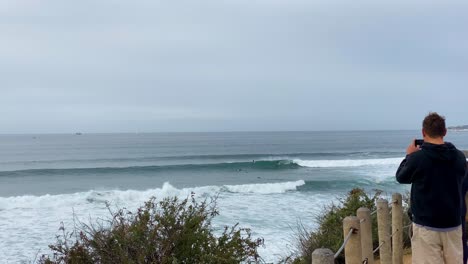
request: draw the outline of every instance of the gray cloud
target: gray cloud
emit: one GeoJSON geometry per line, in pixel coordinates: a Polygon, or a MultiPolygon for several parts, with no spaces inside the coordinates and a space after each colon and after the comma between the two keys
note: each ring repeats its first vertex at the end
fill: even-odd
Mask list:
{"type": "Polygon", "coordinates": [[[387,3],[368,1],[347,2],[341,1],[206,1],[14,1],[0,2],[0,121],[3,133],[48,132],[197,131],[256,130],[398,129],[419,127],[420,120],[429,110],[438,111],[446,115],[450,124],[467,123],[464,107],[468,94],[468,36],[466,32],[468,4],[462,1],[448,1],[441,3],[394,1],[387,3]]]}

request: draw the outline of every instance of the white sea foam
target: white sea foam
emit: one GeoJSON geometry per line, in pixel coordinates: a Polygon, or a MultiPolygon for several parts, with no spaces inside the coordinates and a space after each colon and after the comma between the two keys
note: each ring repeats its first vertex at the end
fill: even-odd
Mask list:
{"type": "Polygon", "coordinates": [[[150,189],[144,191],[128,190],[110,190],[98,191],[94,190],[90,191],[70,194],[66,194],[34,196],[29,195],[10,197],[0,197],[0,210],[11,209],[17,208],[48,207],[52,205],[57,206],[63,206],[69,204],[74,204],[84,202],[90,202],[121,201],[132,201],[139,202],[143,200],[148,199],[153,196],[158,197],[164,197],[173,196],[186,197],[193,193],[200,196],[214,194],[227,191],[233,193],[248,193],[267,194],[282,193],[296,190],[296,188],[306,184],[303,179],[298,181],[284,182],[257,184],[229,185],[219,186],[210,186],[187,188],[177,189],[167,182],[163,184],[162,188],[150,189]]]}
{"type": "MultiPolygon", "coordinates": [[[[260,249],[262,255],[266,260],[271,262],[277,259],[277,254],[284,255],[289,252],[285,247],[292,234],[291,227],[295,226],[297,219],[305,217],[310,218],[315,214],[319,204],[324,204],[327,200],[326,194],[314,194],[295,192],[297,187],[306,184],[302,179],[298,181],[258,184],[210,186],[187,188],[176,188],[168,183],[164,183],[162,187],[143,191],[131,190],[97,190],[68,194],[33,196],[29,195],[12,197],[0,197],[0,259],[10,263],[17,263],[23,261],[31,261],[37,252],[44,253],[48,252],[47,246],[55,241],[55,236],[62,221],[69,230],[73,225],[73,213],[81,221],[88,222],[90,218],[95,219],[109,216],[106,206],[107,201],[113,206],[135,210],[151,197],[161,198],[171,196],[186,198],[193,192],[197,196],[208,197],[219,193],[218,202],[221,215],[214,219],[215,228],[221,230],[224,225],[232,225],[239,222],[242,227],[252,228],[254,237],[263,237],[266,242],[266,247],[260,249]]],[[[311,226],[311,222],[306,225],[311,226]]]]}
{"type": "Polygon", "coordinates": [[[224,187],[227,191],[235,193],[255,193],[262,194],[283,193],[289,191],[294,191],[300,186],[305,185],[305,180],[298,180],[300,181],[288,182],[275,183],[257,184],[233,185],[225,185],[224,187]]]}
{"type": "Polygon", "coordinates": [[[383,159],[362,159],[330,160],[305,160],[295,159],[294,162],[300,166],[304,167],[319,168],[347,167],[375,166],[386,165],[398,165],[404,158],[385,158],[383,159]]]}

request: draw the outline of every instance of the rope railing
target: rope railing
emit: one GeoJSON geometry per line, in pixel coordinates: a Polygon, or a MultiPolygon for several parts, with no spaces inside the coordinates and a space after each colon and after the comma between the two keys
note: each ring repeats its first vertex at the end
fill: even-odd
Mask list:
{"type": "MultiPolygon", "coordinates": [[[[385,241],[380,244],[379,245],[376,249],[374,249],[373,253],[375,254],[385,243],[385,241]]],[[[392,234],[391,234],[389,238],[391,238],[399,231],[401,230],[397,230],[392,234]]]]}
{"type": "Polygon", "coordinates": [[[348,233],[348,234],[345,239],[342,245],[339,249],[335,254],[334,257],[335,259],[341,254],[345,247],[351,237],[351,236],[355,230],[356,229],[351,228],[348,233]]]}
{"type": "Polygon", "coordinates": [[[381,242],[383,243],[380,243],[378,247],[375,249],[374,249],[373,253],[375,254],[383,245],[384,243],[385,245],[385,242],[381,242]]]}
{"type": "Polygon", "coordinates": [[[392,238],[396,233],[400,231],[400,230],[397,229],[393,234],[391,234],[390,238],[392,238]]]}

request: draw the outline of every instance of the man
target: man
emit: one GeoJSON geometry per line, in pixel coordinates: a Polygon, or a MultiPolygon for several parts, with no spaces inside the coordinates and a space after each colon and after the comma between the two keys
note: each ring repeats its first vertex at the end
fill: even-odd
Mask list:
{"type": "Polygon", "coordinates": [[[435,113],[430,113],[424,118],[422,132],[424,143],[420,146],[416,146],[414,140],[408,145],[406,158],[402,162],[396,174],[396,178],[399,183],[411,184],[411,208],[413,219],[412,256],[412,264],[422,263],[427,264],[463,264],[463,255],[461,218],[462,200],[461,189],[466,167],[466,159],[463,153],[455,148],[451,143],[444,142],[444,138],[447,132],[445,124],[445,118],[435,113]]]}

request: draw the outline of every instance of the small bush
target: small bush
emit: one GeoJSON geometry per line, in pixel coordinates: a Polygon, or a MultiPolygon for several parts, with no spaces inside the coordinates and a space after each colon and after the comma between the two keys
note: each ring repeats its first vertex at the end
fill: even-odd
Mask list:
{"type": "Polygon", "coordinates": [[[211,226],[212,219],[218,214],[215,201],[197,203],[192,195],[191,199],[180,200],[176,198],[167,198],[157,203],[154,198],[149,201],[135,213],[123,209],[111,213],[111,217],[106,224],[98,223],[91,225],[81,224],[80,229],[67,234],[62,226],[63,235],[57,237],[57,243],[49,246],[52,251],[51,255],[42,257],[39,263],[48,264],[71,263],[69,264],[120,263],[126,264],[153,263],[169,264],[182,263],[257,263],[261,261],[257,250],[264,242],[260,239],[252,239],[249,229],[240,228],[236,225],[230,227],[226,227],[220,236],[216,237],[211,226]]]}
{"type": "MultiPolygon", "coordinates": [[[[369,196],[364,190],[356,188],[350,191],[345,198],[339,199],[339,203],[334,203],[325,207],[321,214],[316,217],[316,221],[319,227],[313,231],[309,231],[301,226],[297,235],[298,251],[299,256],[292,260],[291,263],[299,264],[311,263],[311,256],[313,251],[318,248],[328,248],[336,253],[341,246],[344,238],[343,231],[342,222],[345,217],[355,215],[357,210],[361,207],[366,207],[372,212],[376,210],[376,202],[381,196],[381,191],[376,190],[374,196],[369,196]]],[[[372,217],[372,226],[373,244],[374,248],[378,247],[377,218],[375,213],[372,217]]],[[[408,232],[408,228],[404,228],[404,243],[406,247],[410,247],[410,242],[408,232]]],[[[335,263],[344,263],[344,254],[342,253],[335,259],[335,263]]],[[[407,226],[410,222],[406,214],[404,214],[403,224],[407,226]]],[[[404,203],[407,203],[408,199],[404,197],[404,203]]]]}

